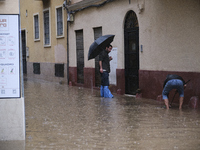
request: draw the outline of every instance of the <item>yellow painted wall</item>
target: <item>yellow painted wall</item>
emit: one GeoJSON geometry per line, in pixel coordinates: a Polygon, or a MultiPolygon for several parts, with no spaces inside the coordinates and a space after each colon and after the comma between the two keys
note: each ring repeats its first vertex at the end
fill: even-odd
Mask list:
{"type": "Polygon", "coordinates": [[[0,1],[0,14],[19,14],[19,0],[6,0],[4,1],[0,1]]]}
{"type": "Polygon", "coordinates": [[[29,47],[29,57],[27,61],[30,62],[35,62],[56,63],[66,63],[67,61],[67,37],[66,39],[67,31],[66,24],[67,14],[66,10],[63,10],[64,20],[63,19],[64,31],[64,37],[60,38],[56,38],[56,7],[61,6],[62,6],[64,0],[49,1],[49,3],[47,0],[47,3],[43,3],[43,1],[35,0],[21,0],[20,2],[21,10],[20,8],[21,16],[21,26],[22,30],[26,30],[27,42],[27,47],[29,47]],[[48,9],[49,7],[50,15],[50,36],[51,36],[50,40],[51,45],[49,47],[45,47],[44,44],[44,32],[43,23],[43,10],[48,9]],[[39,14],[40,35],[40,40],[38,41],[34,41],[33,17],[33,16],[35,14],[39,14]],[[26,13],[27,11],[27,15],[26,17],[26,13]]]}

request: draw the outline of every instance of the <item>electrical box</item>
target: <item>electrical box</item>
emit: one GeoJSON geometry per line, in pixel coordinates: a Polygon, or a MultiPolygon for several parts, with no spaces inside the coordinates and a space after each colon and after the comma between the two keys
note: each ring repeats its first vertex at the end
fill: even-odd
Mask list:
{"type": "Polygon", "coordinates": [[[29,47],[26,47],[26,57],[29,57],[29,47]]]}

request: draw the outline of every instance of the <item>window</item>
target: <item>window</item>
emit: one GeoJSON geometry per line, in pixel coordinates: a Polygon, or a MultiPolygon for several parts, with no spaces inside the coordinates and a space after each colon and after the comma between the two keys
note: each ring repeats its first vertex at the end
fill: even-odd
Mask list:
{"type": "Polygon", "coordinates": [[[49,10],[45,10],[44,13],[44,45],[48,45],[46,46],[50,45],[50,16],[49,18],[50,14],[49,16],[49,10]]]}
{"type": "Polygon", "coordinates": [[[35,15],[34,16],[34,38],[35,40],[39,40],[39,15],[37,14],[35,15]]]}
{"type": "Polygon", "coordinates": [[[62,7],[58,7],[60,8],[56,8],[56,12],[57,16],[56,15],[57,19],[56,21],[57,29],[57,36],[63,36],[63,14],[62,7]]]}
{"type": "Polygon", "coordinates": [[[33,73],[36,74],[40,74],[40,63],[33,63],[33,73]]]}
{"type": "Polygon", "coordinates": [[[55,64],[55,76],[58,77],[64,77],[64,64],[55,64]]]}

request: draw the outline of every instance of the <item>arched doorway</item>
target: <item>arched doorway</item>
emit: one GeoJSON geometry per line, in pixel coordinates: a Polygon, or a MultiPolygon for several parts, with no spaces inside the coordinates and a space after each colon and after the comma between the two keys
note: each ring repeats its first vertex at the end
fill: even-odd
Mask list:
{"type": "Polygon", "coordinates": [[[125,93],[128,94],[135,95],[137,90],[139,86],[139,79],[138,75],[139,69],[139,27],[137,17],[134,11],[129,11],[126,16],[125,20],[124,29],[124,41],[125,49],[124,53],[125,59],[125,93]]]}

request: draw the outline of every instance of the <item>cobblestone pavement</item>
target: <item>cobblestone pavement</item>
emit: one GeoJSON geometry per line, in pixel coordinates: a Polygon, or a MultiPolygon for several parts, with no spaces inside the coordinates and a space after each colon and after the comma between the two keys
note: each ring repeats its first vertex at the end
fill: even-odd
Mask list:
{"type": "MultiPolygon", "coordinates": [[[[24,82],[25,92],[25,107],[26,129],[26,141],[24,143],[19,143],[16,145],[24,145],[24,149],[29,150],[118,150],[170,150],[174,149],[187,150],[196,150],[200,149],[200,111],[198,110],[191,109],[185,106],[181,112],[176,106],[168,110],[163,108],[164,103],[148,99],[135,99],[134,97],[126,96],[114,95],[114,98],[101,98],[98,90],[94,90],[80,87],[73,87],[63,84],[41,81],[28,80],[24,82]]],[[[4,148],[7,150],[5,144],[12,150],[12,144],[16,141],[10,142],[0,142],[0,145],[4,143],[4,148]]]]}

